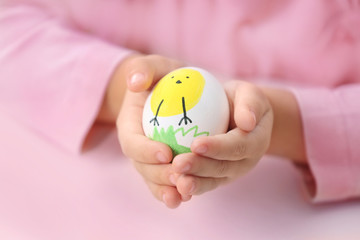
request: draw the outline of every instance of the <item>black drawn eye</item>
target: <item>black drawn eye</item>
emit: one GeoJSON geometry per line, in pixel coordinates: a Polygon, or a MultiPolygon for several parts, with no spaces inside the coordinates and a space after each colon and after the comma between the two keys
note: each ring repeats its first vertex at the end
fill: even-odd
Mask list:
{"type": "Polygon", "coordinates": [[[174,78],[174,76],[170,77],[173,78],[174,78]]]}
{"type": "Polygon", "coordinates": [[[186,76],[186,78],[189,78],[189,76],[186,76]]]}

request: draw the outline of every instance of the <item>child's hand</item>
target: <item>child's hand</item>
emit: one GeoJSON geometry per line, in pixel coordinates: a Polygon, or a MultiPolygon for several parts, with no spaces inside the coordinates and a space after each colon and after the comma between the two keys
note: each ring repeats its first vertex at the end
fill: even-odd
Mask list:
{"type": "Polygon", "coordinates": [[[188,153],[179,155],[174,158],[172,166],[176,174],[176,184],[178,192],[183,196],[190,196],[204,193],[245,174],[253,168],[268,149],[271,137],[273,122],[273,112],[270,104],[267,98],[259,88],[249,83],[237,81],[227,83],[225,89],[227,93],[230,104],[230,122],[229,131],[225,134],[199,138],[194,141],[191,146],[192,153],[188,153]]]}
{"type": "Polygon", "coordinates": [[[171,149],[166,145],[162,143],[150,140],[144,135],[142,127],[142,114],[145,101],[153,85],[165,75],[169,72],[183,65],[177,61],[163,57],[154,55],[147,56],[136,56],[128,59],[120,65],[119,73],[120,77],[126,78],[128,87],[120,113],[117,119],[118,136],[124,154],[132,160],[135,167],[144,178],[154,196],[171,208],[177,207],[183,201],[189,200],[190,196],[182,197],[175,187],[172,168],[170,163],[173,157],[171,149]]]}

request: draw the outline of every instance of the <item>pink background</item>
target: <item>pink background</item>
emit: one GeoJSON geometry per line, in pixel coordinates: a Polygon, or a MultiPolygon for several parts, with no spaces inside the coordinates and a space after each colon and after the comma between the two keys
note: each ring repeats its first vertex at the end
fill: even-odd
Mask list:
{"type": "Polygon", "coordinates": [[[173,210],[167,208],[153,197],[145,184],[126,158],[122,156],[114,131],[108,127],[102,126],[95,129],[91,144],[91,148],[82,155],[76,156],[56,147],[42,137],[35,134],[0,112],[0,239],[191,239],[304,239],[308,240],[323,239],[360,239],[360,205],[358,201],[321,205],[313,205],[306,202],[302,192],[300,176],[290,163],[281,159],[265,158],[253,172],[231,184],[201,196],[196,196],[190,201],[173,210]]]}

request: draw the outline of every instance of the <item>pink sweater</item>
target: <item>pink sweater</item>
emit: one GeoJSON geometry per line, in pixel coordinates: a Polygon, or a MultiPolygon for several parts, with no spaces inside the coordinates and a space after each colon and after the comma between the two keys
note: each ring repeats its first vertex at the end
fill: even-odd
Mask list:
{"type": "Polygon", "coordinates": [[[360,2],[356,0],[281,0],[205,1],[190,0],[176,1],[156,0],[152,1],[140,0],[135,1],[117,0],[3,0],[0,4],[0,108],[54,142],[73,151],[80,151],[83,141],[97,114],[108,81],[116,65],[132,50],[163,55],[183,60],[189,63],[232,78],[265,79],[279,83],[293,91],[299,103],[303,120],[307,154],[316,186],[313,200],[317,202],[360,197],[360,26],[360,2]]]}

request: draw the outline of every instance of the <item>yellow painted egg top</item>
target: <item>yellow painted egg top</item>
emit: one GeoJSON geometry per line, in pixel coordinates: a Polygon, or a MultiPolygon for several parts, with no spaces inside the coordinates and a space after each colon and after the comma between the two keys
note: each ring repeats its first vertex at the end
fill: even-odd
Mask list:
{"type": "Polygon", "coordinates": [[[185,111],[187,111],[194,107],[199,101],[202,95],[204,89],[205,83],[205,79],[199,71],[193,69],[187,68],[183,68],[174,71],[165,76],[155,87],[151,99],[151,109],[154,114],[161,117],[166,117],[181,114],[185,111]]]}

